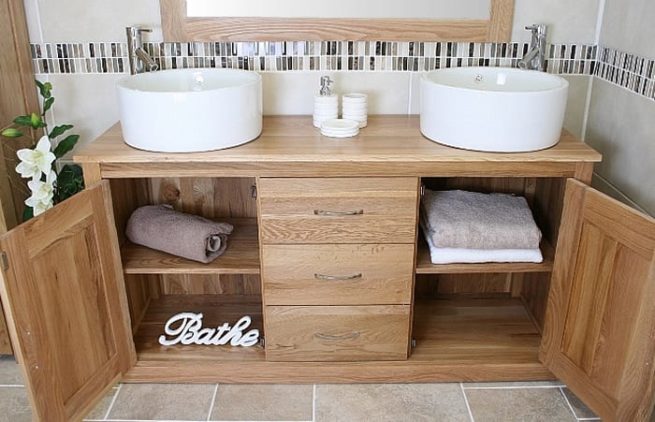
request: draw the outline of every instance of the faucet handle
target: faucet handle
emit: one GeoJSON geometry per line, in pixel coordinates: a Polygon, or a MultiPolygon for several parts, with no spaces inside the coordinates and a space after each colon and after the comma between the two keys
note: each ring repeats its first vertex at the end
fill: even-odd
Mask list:
{"type": "Polygon", "coordinates": [[[541,36],[546,34],[547,30],[547,25],[543,24],[535,24],[524,27],[526,30],[531,31],[534,35],[538,35],[541,36]]]}
{"type": "Polygon", "coordinates": [[[150,28],[137,28],[137,31],[140,33],[151,33],[154,31],[150,28]]]}

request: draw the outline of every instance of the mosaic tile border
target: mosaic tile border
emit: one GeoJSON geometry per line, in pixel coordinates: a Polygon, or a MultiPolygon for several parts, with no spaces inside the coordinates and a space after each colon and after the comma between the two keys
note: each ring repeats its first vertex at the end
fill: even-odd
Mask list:
{"type": "MultiPolygon", "coordinates": [[[[294,42],[148,43],[143,46],[159,64],[162,69],[210,67],[215,68],[231,68],[270,72],[305,71],[373,71],[414,72],[453,67],[484,66],[517,67],[519,59],[528,51],[529,45],[524,43],[400,42],[377,41],[365,42],[343,41],[301,41],[294,42]]],[[[30,44],[34,68],[37,74],[85,74],[126,73],[128,68],[126,43],[116,42],[101,43],[30,44]]],[[[548,72],[562,74],[593,75],[596,71],[597,46],[593,45],[565,44],[549,45],[548,72]]]]}
{"type": "Polygon", "coordinates": [[[627,89],[637,94],[653,100],[655,100],[655,59],[650,59],[607,47],[602,47],[599,49],[598,64],[595,74],[597,77],[627,89]]]}

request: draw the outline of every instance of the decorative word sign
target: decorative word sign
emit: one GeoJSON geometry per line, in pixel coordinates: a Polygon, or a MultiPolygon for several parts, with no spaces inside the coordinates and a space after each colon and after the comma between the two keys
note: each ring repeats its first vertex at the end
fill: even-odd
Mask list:
{"type": "Polygon", "coordinates": [[[243,316],[232,328],[227,322],[216,328],[203,328],[203,313],[194,313],[186,312],[175,315],[168,320],[165,326],[165,335],[159,336],[159,343],[164,346],[170,346],[178,344],[189,345],[225,345],[229,342],[231,346],[251,347],[259,343],[259,330],[253,329],[244,333],[244,330],[249,327],[252,321],[250,316],[243,316]]]}

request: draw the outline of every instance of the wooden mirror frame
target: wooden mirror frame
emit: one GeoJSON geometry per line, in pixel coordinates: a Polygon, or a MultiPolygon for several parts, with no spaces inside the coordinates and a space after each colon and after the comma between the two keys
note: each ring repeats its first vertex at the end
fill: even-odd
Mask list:
{"type": "Polygon", "coordinates": [[[473,42],[510,42],[514,9],[514,0],[491,0],[490,20],[473,20],[399,19],[325,18],[283,18],[231,17],[187,18],[187,0],[160,0],[163,33],[165,42],[176,42],[261,41],[318,41],[326,40],[335,41],[370,41],[374,40],[397,41],[450,41],[473,42]]]}

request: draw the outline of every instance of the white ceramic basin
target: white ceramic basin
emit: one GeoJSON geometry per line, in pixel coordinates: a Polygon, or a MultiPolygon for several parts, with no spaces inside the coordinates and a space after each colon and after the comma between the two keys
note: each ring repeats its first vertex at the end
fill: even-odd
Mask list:
{"type": "Polygon", "coordinates": [[[568,82],[560,77],[540,72],[515,69],[470,67],[438,70],[421,75],[421,132],[430,140],[453,147],[479,151],[502,152],[523,152],[540,150],[554,146],[560,139],[567,102],[568,82]]]}
{"type": "Polygon", "coordinates": [[[262,130],[262,84],[260,75],[254,72],[226,69],[182,69],[147,73],[126,77],[118,83],[118,95],[123,136],[127,144],[138,149],[161,152],[195,152],[222,149],[244,144],[258,137],[262,130]]]}

